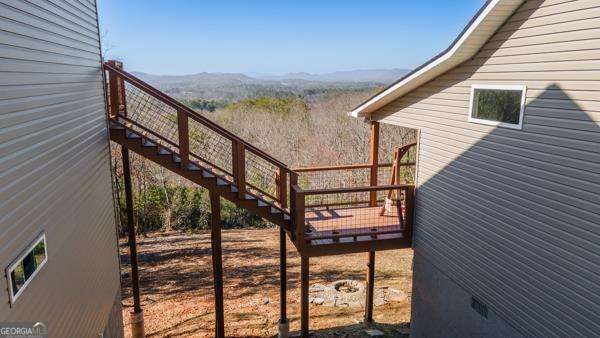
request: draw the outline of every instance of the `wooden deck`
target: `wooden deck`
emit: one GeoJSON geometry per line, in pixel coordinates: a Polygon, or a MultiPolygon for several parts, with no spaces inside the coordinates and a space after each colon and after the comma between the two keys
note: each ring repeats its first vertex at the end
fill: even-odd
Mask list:
{"type": "Polygon", "coordinates": [[[362,252],[372,250],[380,250],[401,248],[410,246],[403,235],[404,228],[396,211],[387,212],[380,217],[381,206],[375,207],[343,207],[339,208],[331,207],[306,208],[305,217],[306,224],[310,230],[305,233],[305,239],[308,244],[309,256],[319,256],[343,253],[362,252]]]}

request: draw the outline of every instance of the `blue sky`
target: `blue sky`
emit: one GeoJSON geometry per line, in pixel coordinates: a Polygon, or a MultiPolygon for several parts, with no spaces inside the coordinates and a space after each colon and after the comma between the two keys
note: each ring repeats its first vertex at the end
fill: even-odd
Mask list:
{"type": "Polygon", "coordinates": [[[188,74],[202,72],[223,72],[281,74],[291,72],[321,73],[357,69],[392,68],[414,68],[442,50],[451,42],[483,4],[484,0],[296,0],[220,0],[216,1],[204,0],[98,0],[103,48],[107,57],[123,59],[126,69],[159,74],[188,74]]]}

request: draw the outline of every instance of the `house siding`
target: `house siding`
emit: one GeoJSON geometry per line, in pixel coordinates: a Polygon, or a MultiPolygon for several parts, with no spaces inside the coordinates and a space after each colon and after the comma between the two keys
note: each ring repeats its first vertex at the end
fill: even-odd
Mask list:
{"type": "Polygon", "coordinates": [[[106,336],[117,337],[122,335],[122,326],[118,325],[120,314],[119,270],[114,209],[112,197],[110,162],[96,6],[95,2],[86,0],[0,0],[0,195],[0,260],[3,270],[42,230],[46,234],[48,261],[12,306],[7,291],[0,292],[0,322],[44,322],[51,337],[96,337],[103,332],[106,336]]]}
{"type": "Polygon", "coordinates": [[[600,332],[600,192],[600,2],[592,0],[566,1],[554,0],[538,1],[530,0],[523,4],[470,60],[373,113],[374,120],[420,130],[417,209],[414,244],[416,252],[472,295],[486,303],[494,313],[526,336],[594,336],[600,332]],[[527,96],[523,130],[515,130],[467,122],[471,84],[526,84],[527,96]]]}

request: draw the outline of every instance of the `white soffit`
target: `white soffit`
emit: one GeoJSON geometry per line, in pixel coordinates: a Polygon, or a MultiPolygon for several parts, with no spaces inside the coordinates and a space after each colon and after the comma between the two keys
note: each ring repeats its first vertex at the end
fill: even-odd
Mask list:
{"type": "Polygon", "coordinates": [[[490,0],[483,6],[459,36],[446,50],[423,65],[419,67],[398,81],[352,110],[348,115],[355,117],[368,116],[373,112],[418,87],[430,81],[473,57],[477,52],[525,0],[490,0]]]}

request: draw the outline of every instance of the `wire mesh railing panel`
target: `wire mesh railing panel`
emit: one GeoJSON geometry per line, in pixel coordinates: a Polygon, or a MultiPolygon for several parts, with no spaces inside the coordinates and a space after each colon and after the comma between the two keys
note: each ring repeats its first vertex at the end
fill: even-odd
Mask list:
{"type": "Polygon", "coordinates": [[[126,103],[126,110],[127,118],[160,136],[174,144],[179,144],[178,137],[177,110],[142,90],[125,81],[126,103]]]}
{"type": "Polygon", "coordinates": [[[377,177],[377,184],[380,185],[387,185],[391,184],[392,168],[391,166],[380,166],[379,168],[378,166],[377,177]]]}
{"type": "Polygon", "coordinates": [[[188,119],[189,144],[189,148],[192,158],[200,161],[214,171],[221,175],[232,178],[232,165],[233,161],[232,146],[232,141],[228,138],[224,136],[191,118],[188,119]]]}
{"type": "Polygon", "coordinates": [[[246,149],[245,156],[245,164],[246,184],[250,190],[266,199],[274,202],[277,201],[277,173],[278,167],[271,162],[256,154],[246,149]]]}
{"type": "Polygon", "coordinates": [[[369,204],[369,191],[333,193],[309,195],[305,197],[305,221],[306,227],[305,238],[310,239],[333,239],[347,237],[370,235],[374,236],[378,235],[402,232],[406,223],[405,198],[404,189],[393,189],[381,190],[380,197],[375,206],[369,204]]]}
{"type": "Polygon", "coordinates": [[[370,168],[355,168],[353,169],[325,170],[300,172],[299,174],[298,185],[303,189],[330,189],[348,187],[361,187],[370,185],[370,168]]]}

